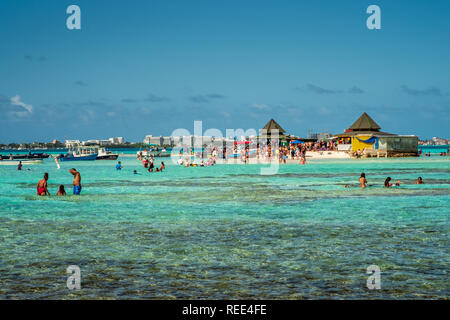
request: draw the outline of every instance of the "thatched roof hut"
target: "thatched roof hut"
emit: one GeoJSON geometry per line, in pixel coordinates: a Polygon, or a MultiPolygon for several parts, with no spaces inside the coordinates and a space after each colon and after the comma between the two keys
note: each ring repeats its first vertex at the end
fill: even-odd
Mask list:
{"type": "Polygon", "coordinates": [[[365,111],[349,128],[344,131],[346,132],[336,135],[336,137],[346,137],[359,135],[363,134],[368,135],[378,135],[393,136],[394,134],[384,132],[380,131],[381,128],[365,111]]]}
{"type": "Polygon", "coordinates": [[[273,130],[278,130],[278,134],[281,135],[283,135],[286,131],[272,118],[271,118],[268,123],[264,126],[262,130],[266,130],[267,134],[270,135],[272,129],[273,130]]]}
{"type": "Polygon", "coordinates": [[[381,128],[365,111],[349,128],[348,130],[355,131],[379,131],[381,128]]]}
{"type": "Polygon", "coordinates": [[[343,133],[335,136],[338,138],[338,150],[356,152],[360,155],[362,151],[365,156],[380,156],[380,153],[386,156],[416,156],[417,154],[418,137],[413,135],[398,135],[380,131],[381,127],[365,112],[343,133]]]}

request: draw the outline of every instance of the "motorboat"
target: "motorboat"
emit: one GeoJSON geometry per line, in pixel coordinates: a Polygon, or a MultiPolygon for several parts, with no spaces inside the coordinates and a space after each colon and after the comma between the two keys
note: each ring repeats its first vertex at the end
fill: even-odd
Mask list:
{"type": "Polygon", "coordinates": [[[44,159],[49,158],[50,155],[45,153],[33,153],[29,152],[28,154],[15,154],[3,155],[0,157],[4,159],[15,160],[36,159],[44,159]]]}
{"type": "Polygon", "coordinates": [[[171,153],[171,149],[170,151],[165,148],[160,148],[149,145],[148,149],[142,150],[137,151],[136,155],[139,161],[146,157],[170,157],[171,153]]]}
{"type": "Polygon", "coordinates": [[[107,150],[104,148],[98,148],[98,154],[96,159],[99,160],[118,160],[116,159],[120,156],[119,155],[118,153],[114,153],[111,151],[107,150]]]}
{"type": "Polygon", "coordinates": [[[3,159],[5,160],[0,160],[0,166],[3,165],[17,166],[21,161],[22,165],[30,165],[39,164],[43,162],[43,160],[42,159],[30,160],[15,160],[3,159]]]}
{"type": "Polygon", "coordinates": [[[98,151],[96,147],[84,146],[82,146],[77,144],[73,144],[68,146],[68,153],[66,154],[61,154],[61,155],[57,157],[60,161],[89,161],[96,160],[98,155],[98,151]]]}

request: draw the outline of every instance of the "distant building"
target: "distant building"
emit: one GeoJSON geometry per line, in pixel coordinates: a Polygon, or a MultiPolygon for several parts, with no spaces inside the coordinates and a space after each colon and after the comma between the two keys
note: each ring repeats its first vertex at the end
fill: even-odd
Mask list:
{"type": "Polygon", "coordinates": [[[81,141],[79,140],[65,140],[65,144],[66,148],[72,145],[80,145],[81,143],[81,141]]]}
{"type": "Polygon", "coordinates": [[[365,111],[344,133],[336,135],[338,142],[338,150],[345,151],[358,151],[363,152],[367,155],[400,156],[418,156],[418,137],[414,135],[400,135],[388,133],[380,131],[381,128],[365,111]]]}
{"type": "Polygon", "coordinates": [[[209,136],[199,136],[195,135],[181,136],[158,136],[148,135],[144,138],[143,143],[158,146],[188,146],[190,147],[210,145],[223,146],[223,144],[232,140],[221,137],[216,138],[209,136]]]}
{"type": "Polygon", "coordinates": [[[172,138],[172,142],[174,146],[178,146],[182,144],[182,137],[180,136],[173,136],[175,137],[170,137],[172,138]]]}
{"type": "Polygon", "coordinates": [[[82,144],[86,146],[91,145],[106,145],[110,144],[110,140],[90,139],[92,140],[83,141],[82,144]]]}
{"type": "Polygon", "coordinates": [[[327,140],[333,137],[333,135],[331,133],[327,132],[321,132],[323,133],[318,133],[317,135],[317,139],[320,140],[327,140]]]}
{"type": "Polygon", "coordinates": [[[111,137],[113,138],[109,138],[108,140],[110,144],[123,144],[125,142],[123,137],[111,137]]]}
{"type": "Polygon", "coordinates": [[[157,137],[152,135],[148,135],[144,138],[143,142],[146,144],[150,144],[158,146],[168,145],[171,146],[173,145],[173,138],[169,136],[163,137],[165,136],[159,136],[157,137]]]}
{"type": "Polygon", "coordinates": [[[437,137],[433,137],[432,139],[433,145],[447,145],[449,144],[449,140],[447,139],[445,139],[437,137]]]}

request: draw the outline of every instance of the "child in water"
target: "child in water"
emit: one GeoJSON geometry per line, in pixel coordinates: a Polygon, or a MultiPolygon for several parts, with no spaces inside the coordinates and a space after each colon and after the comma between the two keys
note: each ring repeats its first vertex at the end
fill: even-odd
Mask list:
{"type": "Polygon", "coordinates": [[[66,194],[65,190],[64,185],[60,185],[59,188],[58,192],[57,193],[58,196],[65,196],[66,194]]]}

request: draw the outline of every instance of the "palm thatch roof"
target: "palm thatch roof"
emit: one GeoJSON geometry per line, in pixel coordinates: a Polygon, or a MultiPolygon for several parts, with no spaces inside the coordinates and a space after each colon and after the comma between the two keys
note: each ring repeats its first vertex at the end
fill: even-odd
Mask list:
{"type": "Polygon", "coordinates": [[[271,130],[278,130],[278,133],[281,135],[285,133],[286,131],[272,118],[263,128],[262,130],[266,130],[267,134],[269,134],[270,136],[271,130]]]}
{"type": "Polygon", "coordinates": [[[351,137],[360,135],[364,135],[383,136],[397,136],[397,134],[387,133],[388,132],[375,131],[369,130],[371,131],[350,131],[339,134],[337,134],[334,136],[339,138],[342,137],[351,137]]]}
{"type": "Polygon", "coordinates": [[[382,128],[365,112],[349,127],[349,130],[356,131],[378,131],[382,128]]]}

